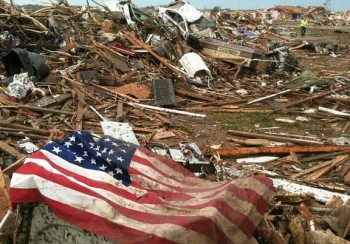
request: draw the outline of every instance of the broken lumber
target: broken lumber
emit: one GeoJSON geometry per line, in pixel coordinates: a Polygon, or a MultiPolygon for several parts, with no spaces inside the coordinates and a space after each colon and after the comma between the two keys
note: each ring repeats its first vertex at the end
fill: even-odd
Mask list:
{"type": "Polygon", "coordinates": [[[283,110],[289,107],[293,106],[306,102],[319,98],[327,96],[332,94],[333,93],[337,92],[350,88],[350,85],[345,86],[341,87],[340,87],[327,91],[316,94],[312,96],[307,97],[302,99],[291,102],[273,111],[275,112],[283,110]]]}
{"type": "Polygon", "coordinates": [[[277,179],[272,179],[273,181],[274,187],[282,188],[284,190],[290,192],[294,194],[309,194],[314,196],[316,200],[325,203],[329,201],[335,196],[341,198],[344,202],[349,201],[350,197],[348,194],[344,194],[336,192],[332,192],[330,191],[301,184],[295,183],[291,181],[283,179],[279,179],[275,178],[277,179]]]}
{"type": "Polygon", "coordinates": [[[350,152],[350,146],[302,146],[304,147],[297,146],[294,146],[290,147],[248,147],[240,148],[224,149],[220,149],[214,150],[222,156],[231,156],[242,155],[265,154],[269,153],[273,154],[284,154],[292,152],[297,153],[308,153],[327,152],[331,152],[346,151],[350,152]]]}
{"type": "Polygon", "coordinates": [[[111,90],[99,85],[92,83],[89,84],[96,88],[97,88],[105,92],[112,93],[110,94],[116,95],[136,103],[140,101],[139,100],[131,97],[127,95],[111,90]]]}
{"type": "Polygon", "coordinates": [[[171,71],[180,76],[183,78],[186,78],[186,76],[184,73],[177,69],[172,65],[164,58],[160,56],[152,50],[152,48],[135,37],[132,33],[128,32],[125,32],[127,38],[130,39],[138,45],[149,52],[150,54],[158,60],[164,65],[171,71]]]}
{"type": "Polygon", "coordinates": [[[254,138],[266,139],[281,142],[289,142],[297,144],[306,145],[324,145],[324,143],[319,141],[309,140],[298,139],[294,138],[290,138],[283,136],[278,136],[263,134],[247,132],[238,131],[228,130],[227,134],[228,133],[232,135],[245,137],[254,138]]]}
{"type": "MultiPolygon", "coordinates": [[[[329,170],[330,168],[335,166],[335,165],[340,163],[349,158],[349,156],[347,155],[339,155],[341,156],[337,156],[335,159],[328,161],[327,161],[319,165],[315,165],[315,166],[297,173],[292,175],[291,174],[291,179],[296,179],[307,174],[314,172],[318,172],[318,170],[322,169],[326,168],[325,169],[329,170]]],[[[316,179],[326,172],[321,171],[323,172],[320,172],[320,175],[315,175],[314,177],[310,176],[309,175],[308,180],[312,180],[316,179]]]]}
{"type": "Polygon", "coordinates": [[[170,109],[158,107],[153,106],[149,105],[135,103],[129,102],[127,104],[131,106],[136,107],[153,110],[166,112],[170,113],[186,115],[195,117],[199,117],[203,118],[207,116],[204,114],[191,113],[189,112],[172,109],[170,109]]]}
{"type": "Polygon", "coordinates": [[[34,111],[39,112],[51,113],[56,114],[64,114],[73,116],[74,114],[74,112],[71,112],[62,110],[58,110],[46,108],[37,107],[33,106],[23,105],[18,105],[18,108],[20,108],[34,111]]]}
{"type": "Polygon", "coordinates": [[[0,150],[18,159],[23,157],[24,155],[18,151],[14,148],[9,145],[9,144],[2,141],[0,141],[0,150]]]}
{"type": "Polygon", "coordinates": [[[215,102],[216,100],[215,98],[207,97],[209,96],[204,96],[199,94],[195,94],[192,92],[185,91],[181,89],[177,88],[174,89],[176,93],[186,96],[193,98],[210,102],[215,102]]]}
{"type": "Polygon", "coordinates": [[[7,211],[11,209],[11,205],[9,197],[8,187],[6,183],[5,178],[0,168],[0,222],[6,214],[7,212],[7,211]]]}
{"type": "Polygon", "coordinates": [[[25,131],[29,131],[34,132],[41,135],[47,135],[47,136],[51,133],[47,130],[37,129],[29,126],[19,125],[18,124],[14,124],[6,122],[0,121],[0,126],[12,128],[23,129],[25,131]]]}
{"type": "Polygon", "coordinates": [[[289,89],[287,90],[286,90],[273,94],[260,98],[253,100],[247,103],[247,105],[255,103],[266,100],[267,99],[272,98],[276,96],[284,94],[289,92],[293,90],[289,89]]]}

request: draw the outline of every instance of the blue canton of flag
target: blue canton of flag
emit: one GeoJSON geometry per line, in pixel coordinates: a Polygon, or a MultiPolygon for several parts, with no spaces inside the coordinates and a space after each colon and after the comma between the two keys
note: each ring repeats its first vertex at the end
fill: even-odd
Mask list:
{"type": "Polygon", "coordinates": [[[121,181],[126,186],[130,185],[131,181],[128,172],[131,160],[137,148],[137,145],[116,139],[112,137],[106,136],[96,141],[94,139],[90,133],[83,131],[79,131],[71,134],[59,143],[53,141],[45,145],[43,149],[55,154],[71,163],[84,168],[106,172],[116,179],[121,181]]]}

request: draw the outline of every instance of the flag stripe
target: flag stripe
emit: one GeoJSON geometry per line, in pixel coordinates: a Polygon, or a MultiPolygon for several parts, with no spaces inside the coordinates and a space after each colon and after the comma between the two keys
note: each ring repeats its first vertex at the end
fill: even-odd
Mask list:
{"type": "MultiPolygon", "coordinates": [[[[83,206],[75,206],[76,202],[73,202],[65,196],[60,197],[54,194],[56,199],[46,197],[42,192],[35,193],[36,189],[28,189],[24,194],[29,193],[36,195],[41,195],[41,200],[49,204],[50,208],[53,209],[58,216],[66,221],[76,225],[84,229],[94,229],[94,232],[122,243],[178,243],[184,243],[185,237],[192,241],[192,243],[214,243],[213,240],[187,229],[171,224],[163,224],[159,225],[155,224],[149,224],[133,220],[123,216],[118,216],[114,209],[109,206],[105,203],[88,195],[83,197],[84,202],[92,204],[95,208],[86,208],[83,206]],[[166,234],[173,231],[174,235],[168,235],[166,234]],[[66,215],[67,212],[71,214],[66,215]],[[135,228],[130,228],[131,226],[135,228]]],[[[15,189],[14,194],[21,194],[21,189],[15,189]]],[[[75,195],[75,193],[65,192],[66,195],[75,195]]]]}
{"type": "MultiPolygon", "coordinates": [[[[151,178],[159,181],[159,183],[162,182],[166,185],[174,186],[174,188],[179,187],[185,188],[188,192],[190,189],[194,189],[194,192],[201,191],[205,192],[207,191],[219,189],[224,186],[225,186],[231,183],[229,181],[217,182],[208,182],[198,179],[198,178],[194,181],[189,182],[185,180],[178,179],[172,179],[169,185],[169,177],[174,177],[165,173],[168,171],[163,171],[159,169],[155,169],[156,167],[154,166],[144,158],[134,157],[130,165],[131,169],[130,174],[138,175],[142,171],[142,175],[146,175],[151,178]],[[136,170],[135,174],[133,170],[136,170]]],[[[262,182],[267,188],[271,188],[272,186],[271,182],[267,181],[262,182]]],[[[138,149],[137,151],[134,153],[138,153],[138,149]]]]}
{"type": "MultiPolygon", "coordinates": [[[[183,206],[181,207],[193,209],[198,209],[212,205],[213,206],[219,204],[224,207],[223,209],[228,209],[230,212],[221,213],[225,216],[229,216],[234,219],[239,223],[244,223],[242,230],[246,235],[252,234],[248,231],[254,226],[250,220],[243,214],[239,211],[239,208],[233,208],[233,203],[240,207],[239,202],[232,201],[236,198],[231,198],[227,204],[219,198],[214,201],[210,199],[205,199],[210,201],[199,205],[198,200],[196,206],[183,206]],[[245,222],[244,219],[246,218],[248,219],[245,222]]],[[[64,175],[74,177],[71,181],[75,181],[73,180],[77,177],[79,181],[97,187],[99,182],[98,181],[90,182],[82,176],[71,173],[65,169],[61,168],[53,163],[52,165],[45,161],[41,160],[36,160],[38,164],[45,167],[45,170],[51,166],[55,166],[51,170],[51,172],[58,169],[64,171],[64,175]]],[[[245,191],[239,191],[235,188],[236,191],[235,194],[238,195],[246,194],[248,199],[249,196],[254,196],[254,194],[250,194],[245,191]]],[[[161,204],[165,202],[158,201],[154,201],[154,198],[147,200],[147,196],[146,199],[141,202],[149,202],[161,204]]],[[[27,168],[31,172],[35,169],[35,165],[28,162],[27,168]]],[[[256,207],[251,205],[250,212],[254,212],[256,207]]],[[[121,201],[126,200],[125,194],[122,199],[116,200],[117,201],[121,201]]],[[[38,169],[37,175],[41,175],[41,169],[38,169]]],[[[248,206],[250,202],[245,202],[243,206],[248,206]]],[[[136,198],[131,195],[131,200],[136,200],[136,198]]],[[[225,192],[224,191],[220,191],[221,195],[225,192]]],[[[21,185],[17,183],[17,188],[21,185]]],[[[125,203],[125,205],[130,205],[130,203],[125,203]]],[[[55,171],[55,173],[60,173],[59,171],[55,171]]],[[[64,180],[58,180],[62,183],[64,180]]],[[[263,204],[266,207],[267,202],[263,204]]],[[[145,218],[149,218],[149,216],[145,216],[145,218]]],[[[106,187],[102,186],[101,188],[102,189],[106,187]]],[[[202,215],[204,213],[197,213],[202,215]]],[[[118,191],[117,194],[121,194],[118,191]]],[[[143,211],[149,211],[148,209],[143,211]]],[[[252,220],[256,222],[256,219],[252,220]]],[[[45,153],[48,155],[50,153],[45,153]]],[[[23,167],[22,171],[25,169],[23,167]]],[[[109,190],[112,192],[114,190],[109,190]]],[[[258,214],[254,216],[259,216],[258,214]]],[[[187,203],[183,203],[187,205],[187,203]]],[[[236,222],[232,223],[236,224],[236,222]]],[[[169,208],[168,211],[169,214],[169,208]]]]}
{"type": "MultiPolygon", "coordinates": [[[[107,174],[98,177],[94,176],[100,172],[93,170],[88,170],[89,174],[84,174],[83,178],[80,174],[74,173],[81,171],[81,168],[71,164],[51,153],[46,151],[43,151],[48,160],[43,162],[49,162],[51,166],[57,169],[67,175],[71,175],[80,179],[86,181],[85,176],[88,176],[96,180],[91,183],[92,185],[101,184],[100,188],[106,188],[112,191],[112,192],[117,191],[116,194],[122,194],[125,198],[127,193],[120,190],[127,190],[131,193],[130,198],[135,194],[139,196],[145,194],[145,191],[136,192],[130,190],[133,188],[125,187],[119,182],[107,174]],[[110,187],[113,185],[102,183],[110,181],[119,187],[110,187]],[[59,165],[63,165],[65,168],[60,167],[59,165]],[[104,178],[109,178],[108,181],[104,178]],[[73,172],[70,171],[72,168],[73,172]],[[51,158],[54,160],[49,160],[51,158]]],[[[243,186],[247,184],[244,180],[237,179],[234,186],[230,181],[220,184],[216,184],[221,188],[214,191],[207,191],[201,194],[201,187],[196,188],[193,195],[189,187],[184,189],[183,188],[168,189],[175,197],[178,194],[185,194],[191,196],[192,198],[195,197],[213,198],[222,191],[229,185],[230,188],[233,187],[232,192],[235,192],[235,196],[243,201],[247,201],[251,200],[252,202],[258,199],[262,196],[249,189],[245,189],[244,191],[239,191],[240,189],[235,187],[235,185],[240,185],[241,181],[243,186]],[[174,191],[175,190],[186,190],[186,192],[174,191]]],[[[258,192],[263,192],[268,189],[265,189],[263,184],[257,184],[260,182],[256,182],[256,185],[254,182],[254,187],[260,191],[258,192]],[[263,189],[260,189],[261,186],[263,189]]],[[[35,153],[32,158],[41,157],[41,151],[35,153]],[[38,153],[38,156],[34,155],[38,153]]],[[[267,205],[267,203],[263,203],[261,208],[257,211],[262,212],[267,205]]],[[[156,180],[153,180],[149,183],[155,182],[159,182],[156,180]]],[[[144,175],[140,172],[137,172],[138,175],[144,175]]],[[[144,182],[147,180],[139,180],[144,182]]],[[[152,189],[156,189],[155,185],[152,189]]],[[[32,159],[26,159],[29,160],[34,160],[32,159]]]]}
{"type": "MultiPolygon", "coordinates": [[[[90,181],[92,185],[98,184],[100,188],[104,188],[124,196],[138,196],[143,195],[148,192],[139,188],[133,188],[127,187],[107,173],[89,169],[83,169],[80,167],[70,163],[59,157],[49,152],[44,150],[40,150],[32,154],[31,157],[25,160],[24,165],[27,163],[35,163],[45,168],[49,168],[51,167],[61,173],[68,176],[72,176],[84,182],[88,182],[90,181]]],[[[29,173],[31,168],[28,168],[29,173]]]]}
{"type": "Polygon", "coordinates": [[[200,179],[180,165],[169,158],[157,155],[141,147],[106,136],[96,142],[88,132],[75,132],[59,143],[51,142],[38,152],[31,155],[13,175],[11,182],[11,199],[14,204],[24,202],[42,200],[69,222],[91,231],[107,236],[120,243],[133,243],[137,242],[166,243],[166,241],[180,243],[247,243],[251,241],[252,235],[263,215],[265,210],[273,196],[272,181],[264,177],[250,177],[233,181],[211,182],[200,179]],[[90,221],[94,219],[98,221],[98,227],[90,221]]]}
{"type": "MultiPolygon", "coordinates": [[[[206,223],[208,227],[213,226],[218,234],[222,236],[223,235],[220,230],[216,228],[214,222],[210,223],[212,221],[203,215],[207,214],[210,215],[210,209],[204,209],[201,217],[196,217],[199,215],[193,217],[188,214],[185,216],[172,216],[166,215],[170,212],[163,212],[159,211],[164,217],[124,208],[122,205],[128,206],[126,202],[122,203],[118,206],[118,200],[114,202],[111,201],[97,193],[73,183],[68,180],[63,180],[60,175],[59,177],[55,178],[65,185],[59,185],[53,182],[45,181],[45,184],[39,189],[41,194],[48,198],[64,203],[64,202],[71,201],[70,206],[74,206],[78,209],[89,209],[88,206],[92,204],[92,200],[94,207],[100,207],[112,215],[108,217],[114,222],[120,222],[120,219],[127,218],[134,221],[132,228],[138,229],[143,227],[143,225],[159,225],[157,226],[165,225],[180,226],[187,223],[191,223],[191,231],[192,235],[198,232],[198,237],[206,234],[205,228],[203,230],[202,222],[206,223]],[[141,227],[135,226],[136,224],[141,225],[141,227]],[[200,231],[204,233],[199,233],[200,231]]],[[[31,178],[40,183],[45,179],[35,175],[22,175],[22,178],[31,178]]],[[[241,234],[241,238],[247,238],[245,235],[241,234]]],[[[95,208],[94,209],[90,209],[90,211],[95,211],[95,208]]],[[[35,187],[33,184],[31,187],[35,187]]]]}
{"type": "MultiPolygon", "coordinates": [[[[141,192],[137,194],[137,190],[135,195],[128,192],[123,191],[120,186],[120,182],[115,182],[120,187],[114,187],[110,184],[107,184],[103,182],[97,181],[92,181],[84,176],[75,173],[68,170],[72,167],[68,164],[66,168],[63,168],[48,159],[47,160],[43,160],[32,158],[27,160],[26,164],[31,162],[27,161],[30,160],[34,163],[40,165],[46,169],[53,168],[50,170],[56,170],[55,172],[71,177],[73,177],[78,180],[93,187],[97,187],[102,189],[106,189],[114,193],[134,201],[139,200],[139,196],[140,197],[146,192],[141,192]]],[[[234,198],[241,197],[243,201],[247,201],[247,205],[251,197],[255,195],[245,191],[236,191],[234,198]]],[[[222,190],[210,198],[214,199],[217,194],[222,194],[224,189],[220,189],[222,190]]],[[[209,197],[205,195],[204,201],[210,201],[209,197]]],[[[178,192],[174,192],[170,194],[187,194],[182,192],[176,193],[178,192]]],[[[191,199],[198,199],[197,201],[198,203],[199,197],[195,197],[191,196],[191,199]]],[[[29,166],[27,168],[30,173],[33,169],[29,166]]],[[[153,203],[161,204],[164,201],[157,201],[153,203]]],[[[52,156],[49,152],[45,152],[47,156],[52,156]]],[[[61,159],[59,163],[62,164],[64,160],[61,159]]],[[[226,186],[226,190],[230,188],[230,186],[226,186]]],[[[267,202],[262,205],[267,206],[267,202]]],[[[154,201],[154,197],[150,200],[154,201]]],[[[237,190],[236,188],[233,190],[237,190]]],[[[235,185],[230,184],[233,186],[235,185]]],[[[257,186],[258,184],[254,185],[257,186]]],[[[37,153],[40,154],[40,152],[37,153]]]]}
{"type": "MultiPolygon", "coordinates": [[[[188,217],[194,217],[198,222],[199,218],[195,216],[206,216],[209,218],[215,218],[214,212],[217,210],[212,207],[221,206],[226,207],[224,212],[220,218],[221,228],[224,228],[224,232],[230,235],[230,230],[237,228],[229,221],[224,216],[234,217],[237,218],[238,223],[244,223],[242,230],[246,235],[250,235],[249,229],[255,228],[254,227],[253,223],[244,215],[233,209],[224,202],[219,199],[210,204],[203,204],[202,206],[182,208],[171,206],[155,205],[131,203],[124,198],[117,195],[113,195],[101,189],[92,188],[85,185],[79,185],[74,183],[75,179],[65,179],[66,177],[59,175],[50,175],[43,173],[39,166],[32,164],[27,164],[31,171],[37,171],[35,176],[47,177],[48,179],[52,179],[67,187],[104,200],[106,201],[123,214],[134,218],[138,220],[157,221],[163,221],[159,218],[159,214],[167,216],[167,221],[175,221],[174,224],[182,224],[187,221],[179,216],[171,216],[174,215],[185,215],[188,217]],[[153,214],[158,216],[150,215],[153,214]]],[[[34,177],[34,175],[28,175],[22,174],[22,176],[16,178],[21,180],[34,177]]],[[[23,186],[18,182],[13,182],[18,188],[23,186]]],[[[196,227],[193,220],[192,228],[196,227]]],[[[159,224],[161,222],[151,222],[159,224]]],[[[37,187],[33,185],[29,187],[37,187]]]]}
{"type": "Polygon", "coordinates": [[[145,148],[139,147],[135,153],[134,157],[140,159],[138,160],[143,159],[147,161],[148,162],[153,162],[149,164],[151,165],[151,166],[158,169],[163,172],[172,172],[175,178],[183,179],[187,181],[200,182],[201,180],[195,177],[195,175],[191,172],[185,169],[184,167],[170,159],[170,158],[153,153],[145,148]]]}
{"type": "MultiPolygon", "coordinates": [[[[145,176],[142,173],[138,172],[130,177],[135,181],[141,181],[145,183],[143,186],[148,186],[149,190],[158,190],[166,192],[170,192],[176,197],[178,192],[180,192],[180,197],[187,195],[187,196],[199,198],[214,198],[218,195],[220,195],[222,191],[227,190],[230,192],[234,193],[235,197],[239,198],[240,200],[245,201],[249,203],[259,200],[261,204],[261,208],[259,204],[257,211],[258,210],[262,214],[265,210],[265,209],[268,204],[266,200],[260,195],[257,192],[247,187],[246,188],[247,182],[241,182],[237,179],[237,184],[232,184],[228,183],[227,185],[223,186],[219,189],[214,191],[201,192],[196,192],[192,189],[178,188],[163,184],[155,179],[145,176]],[[243,188],[240,188],[240,183],[242,183],[243,188]]],[[[269,189],[257,181],[252,185],[254,190],[254,188],[260,192],[263,192],[269,189]]],[[[254,178],[251,178],[251,181],[254,181],[254,178]]]]}

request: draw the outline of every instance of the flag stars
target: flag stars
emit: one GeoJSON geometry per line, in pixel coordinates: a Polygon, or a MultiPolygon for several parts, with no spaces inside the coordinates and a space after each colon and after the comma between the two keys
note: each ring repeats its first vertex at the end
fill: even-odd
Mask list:
{"type": "Polygon", "coordinates": [[[73,135],[70,137],[69,136],[69,140],[73,142],[75,142],[76,137],[73,135]]]}
{"type": "Polygon", "coordinates": [[[89,143],[91,149],[92,148],[94,147],[94,143],[92,142],[89,143]]]}
{"type": "Polygon", "coordinates": [[[91,158],[91,164],[95,164],[96,166],[96,160],[93,158],[91,158]]]}
{"type": "Polygon", "coordinates": [[[111,161],[113,161],[109,158],[106,159],[107,163],[111,164],[111,161]]]}
{"type": "Polygon", "coordinates": [[[58,147],[53,147],[53,150],[51,150],[57,154],[63,151],[58,147]]]}
{"type": "Polygon", "coordinates": [[[107,152],[107,148],[104,148],[102,151],[102,153],[106,153],[107,152]]]}
{"type": "Polygon", "coordinates": [[[103,156],[102,155],[100,152],[96,152],[96,156],[99,157],[103,156]]]}
{"type": "Polygon", "coordinates": [[[99,167],[101,170],[106,171],[104,170],[108,167],[104,165],[100,166],[102,167],[99,167]]]}
{"type": "Polygon", "coordinates": [[[120,146],[115,142],[113,142],[112,145],[116,147],[120,146]]]}
{"type": "Polygon", "coordinates": [[[102,140],[105,140],[103,141],[109,142],[112,140],[110,138],[106,138],[102,140]]]}
{"type": "Polygon", "coordinates": [[[117,157],[117,159],[115,160],[122,162],[124,162],[124,159],[121,157],[117,157]]]}
{"type": "Polygon", "coordinates": [[[121,170],[118,166],[116,169],[117,174],[122,174],[123,173],[122,168],[121,170]]]}
{"type": "Polygon", "coordinates": [[[108,152],[108,155],[112,155],[115,151],[112,149],[108,152]]]}
{"type": "Polygon", "coordinates": [[[88,152],[86,151],[82,152],[84,153],[83,156],[88,156],[88,152]]]}
{"type": "Polygon", "coordinates": [[[126,150],[124,149],[119,150],[124,153],[126,153],[126,150]]]}
{"type": "Polygon", "coordinates": [[[94,148],[93,149],[97,151],[100,150],[100,146],[99,145],[94,148]]]}
{"type": "Polygon", "coordinates": [[[68,148],[73,145],[72,144],[71,142],[65,142],[64,145],[67,149],[68,148]]]}
{"type": "Polygon", "coordinates": [[[83,143],[82,142],[76,145],[80,146],[82,149],[83,147],[83,143]]]}
{"type": "Polygon", "coordinates": [[[108,171],[108,174],[112,176],[113,178],[114,176],[114,172],[112,171],[108,171]]]}
{"type": "Polygon", "coordinates": [[[84,158],[77,156],[74,161],[80,163],[84,160],[82,159],[84,158]]]}

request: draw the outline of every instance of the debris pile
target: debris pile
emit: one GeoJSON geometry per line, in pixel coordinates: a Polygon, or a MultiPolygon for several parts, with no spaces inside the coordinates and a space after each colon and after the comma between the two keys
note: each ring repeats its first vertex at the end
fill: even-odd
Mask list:
{"type": "MultiPolygon", "coordinates": [[[[315,20],[313,33],[309,28],[305,38],[291,35],[299,25],[294,23],[287,35],[279,28],[280,19],[273,20],[272,12],[212,11],[210,16],[195,8],[186,1],[176,1],[166,6],[144,10],[138,9],[128,1],[109,1],[99,7],[85,6],[81,7],[71,6],[64,2],[36,9],[24,9],[0,0],[0,57],[2,61],[0,65],[0,196],[0,241],[13,239],[12,235],[17,231],[16,241],[33,238],[33,233],[25,233],[25,223],[30,223],[32,211],[48,211],[45,206],[34,207],[27,203],[13,213],[8,192],[10,179],[27,157],[52,141],[66,143],[66,136],[73,132],[87,131],[96,137],[106,136],[128,142],[174,160],[200,178],[219,185],[224,181],[263,176],[271,179],[276,189],[275,196],[258,227],[249,229],[248,239],[253,236],[260,243],[322,243],[318,240],[329,240],[335,243],[345,243],[348,239],[348,218],[350,172],[348,123],[349,83],[349,33],[341,29],[320,29],[324,24],[319,16],[325,14],[321,8],[310,8],[304,15],[315,20]],[[18,213],[25,219],[20,227],[14,225],[18,213]],[[319,39],[320,30],[336,36],[319,39]]],[[[327,17],[329,22],[339,26],[339,19],[327,17]]],[[[287,21],[280,25],[290,26],[291,22],[287,21]]]]}

